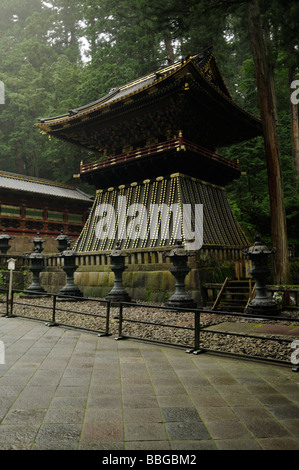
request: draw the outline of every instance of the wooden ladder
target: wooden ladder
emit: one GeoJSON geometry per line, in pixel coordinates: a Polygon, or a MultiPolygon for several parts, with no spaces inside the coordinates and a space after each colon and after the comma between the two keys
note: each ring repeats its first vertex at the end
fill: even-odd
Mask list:
{"type": "Polygon", "coordinates": [[[212,310],[231,311],[240,312],[244,312],[249,302],[254,298],[255,294],[255,283],[253,283],[252,279],[240,280],[233,280],[226,278],[221,288],[213,305],[212,310]]]}

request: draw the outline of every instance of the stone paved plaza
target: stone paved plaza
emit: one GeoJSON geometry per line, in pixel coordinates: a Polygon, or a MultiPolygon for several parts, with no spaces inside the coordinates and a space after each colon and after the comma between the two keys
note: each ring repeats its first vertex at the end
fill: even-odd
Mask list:
{"type": "Polygon", "coordinates": [[[159,451],[210,450],[299,450],[299,374],[286,367],[207,354],[192,355],[180,349],[129,340],[116,341],[113,336],[100,337],[92,333],[58,327],[50,328],[41,322],[16,318],[0,317],[0,339],[5,349],[5,363],[0,366],[0,450],[154,450],[159,451]]]}

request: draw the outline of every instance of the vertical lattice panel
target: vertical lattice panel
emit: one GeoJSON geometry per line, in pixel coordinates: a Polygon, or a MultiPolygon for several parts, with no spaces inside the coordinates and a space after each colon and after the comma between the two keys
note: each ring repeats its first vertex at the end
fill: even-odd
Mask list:
{"type": "Polygon", "coordinates": [[[137,250],[147,248],[152,249],[176,245],[179,226],[183,229],[183,204],[190,204],[192,209],[191,214],[191,230],[195,228],[194,209],[195,204],[203,204],[203,246],[232,247],[244,247],[248,244],[245,236],[230,208],[224,188],[206,183],[195,178],[176,173],[167,177],[159,177],[155,179],[98,191],[89,217],[75,246],[76,252],[93,252],[110,251],[115,247],[115,243],[119,240],[123,249],[137,250]],[[101,239],[97,237],[96,229],[100,218],[97,214],[97,209],[103,204],[108,204],[114,209],[107,219],[107,226],[111,225],[115,217],[115,237],[101,239]],[[118,221],[120,208],[118,202],[120,197],[126,197],[126,214],[131,204],[140,204],[141,211],[132,216],[127,216],[118,227],[118,221]],[[151,209],[154,204],[171,206],[177,204],[181,210],[177,212],[169,212],[169,218],[161,217],[161,212],[158,217],[151,218],[151,209]],[[141,219],[146,225],[142,238],[132,236],[132,228],[136,215],[140,215],[141,219]]]}

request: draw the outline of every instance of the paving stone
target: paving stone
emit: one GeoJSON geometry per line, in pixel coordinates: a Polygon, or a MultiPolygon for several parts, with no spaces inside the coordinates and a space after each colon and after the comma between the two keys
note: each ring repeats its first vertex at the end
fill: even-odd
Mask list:
{"type": "Polygon", "coordinates": [[[186,422],[175,422],[166,422],[165,424],[167,431],[170,440],[189,440],[187,441],[196,440],[206,440],[211,438],[209,433],[204,423],[196,421],[186,422]]]}
{"type": "Polygon", "coordinates": [[[122,442],[83,442],[81,441],[79,445],[78,450],[86,450],[111,451],[121,451],[125,449],[125,444],[122,442]]]}
{"type": "Polygon", "coordinates": [[[164,346],[131,341],[116,342],[112,337],[99,338],[93,334],[61,328],[48,329],[44,324],[16,318],[10,319],[0,317],[0,339],[6,341],[6,364],[0,367],[0,450],[144,450],[186,451],[213,450],[299,450],[299,376],[286,367],[277,366],[213,355],[186,355],[184,351],[164,346]]]}
{"type": "Polygon", "coordinates": [[[81,409],[49,409],[46,414],[44,418],[43,423],[59,423],[80,424],[83,420],[84,412],[84,408],[79,408],[81,409]]]}
{"type": "Polygon", "coordinates": [[[163,423],[143,422],[137,423],[125,423],[125,438],[126,442],[131,441],[167,441],[167,436],[166,431],[163,423]]]}
{"type": "Polygon", "coordinates": [[[185,394],[181,394],[172,396],[170,395],[162,395],[157,396],[157,400],[161,408],[162,407],[172,406],[181,407],[189,407],[193,406],[191,399],[187,393],[185,394]]]}
{"type": "Polygon", "coordinates": [[[12,406],[12,409],[29,409],[48,408],[51,402],[51,396],[31,396],[20,394],[20,395],[14,402],[12,406]]]}
{"type": "Polygon", "coordinates": [[[201,421],[200,417],[196,409],[191,407],[182,407],[184,408],[176,407],[167,408],[163,407],[165,408],[161,408],[162,417],[165,422],[188,422],[201,421]]]}
{"type": "Polygon", "coordinates": [[[209,450],[217,450],[216,444],[211,440],[207,440],[203,439],[201,440],[181,440],[183,441],[178,440],[174,440],[170,442],[171,446],[171,448],[174,452],[175,450],[182,451],[186,451],[209,450]]]}
{"type": "Polygon", "coordinates": [[[280,420],[281,425],[283,425],[290,433],[291,434],[297,437],[299,437],[299,420],[293,419],[282,419],[284,420],[280,420]]]}
{"type": "Polygon", "coordinates": [[[230,408],[225,406],[209,406],[205,407],[198,407],[198,412],[203,421],[207,423],[210,421],[215,421],[215,420],[219,421],[230,420],[230,421],[234,420],[238,421],[238,418],[230,408]]]}
{"type": "Polygon", "coordinates": [[[81,442],[116,442],[123,441],[123,423],[84,423],[82,429],[81,442]]]}
{"type": "Polygon", "coordinates": [[[81,430],[81,424],[63,423],[48,423],[41,426],[36,437],[36,443],[55,444],[61,442],[67,442],[78,443],[80,438],[81,430]]]}
{"type": "Polygon", "coordinates": [[[125,446],[126,450],[146,451],[150,450],[157,451],[171,451],[172,447],[170,442],[166,440],[162,441],[158,441],[152,440],[154,441],[130,441],[125,443],[125,446]]]}
{"type": "Polygon", "coordinates": [[[252,439],[224,439],[222,440],[216,440],[215,442],[215,446],[216,444],[218,450],[241,450],[245,451],[256,450],[262,450],[260,444],[256,441],[252,439]]]}
{"type": "Polygon", "coordinates": [[[256,437],[278,437],[289,436],[289,431],[277,421],[273,419],[265,419],[254,417],[250,420],[246,421],[246,426],[252,434],[256,437]]]}
{"type": "Polygon", "coordinates": [[[257,395],[262,394],[274,394],[278,391],[275,388],[270,385],[265,383],[266,384],[251,385],[247,385],[246,387],[250,393],[257,395]]]}
{"type": "Polygon", "coordinates": [[[190,396],[193,402],[197,408],[204,407],[222,407],[227,406],[226,402],[218,393],[214,391],[208,394],[204,391],[205,392],[198,391],[200,392],[194,393],[193,390],[191,394],[190,392],[190,396]]]}
{"type": "Polygon", "coordinates": [[[127,385],[123,384],[122,388],[122,392],[123,396],[127,395],[131,395],[133,394],[138,395],[140,394],[149,395],[153,393],[153,389],[152,385],[150,383],[146,384],[131,384],[127,385]]]}
{"type": "Polygon", "coordinates": [[[89,384],[87,383],[81,386],[58,386],[55,391],[55,397],[87,397],[89,388],[89,384]]]}
{"type": "Polygon", "coordinates": [[[160,409],[158,407],[154,408],[125,408],[123,412],[124,412],[124,422],[126,423],[155,422],[162,422],[162,418],[160,409]]]}
{"type": "Polygon", "coordinates": [[[49,406],[49,408],[68,409],[73,408],[77,409],[82,408],[84,409],[86,402],[86,398],[84,397],[62,397],[58,396],[53,398],[49,406]]]}
{"type": "Polygon", "coordinates": [[[159,396],[169,396],[182,395],[186,393],[184,386],[182,384],[174,385],[164,385],[156,384],[154,388],[155,388],[155,393],[159,396]]]}
{"type": "Polygon", "coordinates": [[[70,441],[61,439],[57,439],[59,440],[55,440],[46,442],[43,441],[39,442],[34,442],[30,449],[31,450],[40,450],[60,451],[58,450],[66,451],[68,450],[73,451],[78,449],[78,442],[76,441],[70,441]]]}
{"type": "Polygon", "coordinates": [[[250,406],[244,405],[242,406],[233,406],[232,408],[234,412],[241,420],[245,422],[252,419],[252,417],[257,417],[260,419],[270,419],[271,415],[266,409],[261,406],[250,406]]]}
{"type": "Polygon", "coordinates": [[[123,397],[123,406],[129,408],[149,408],[158,406],[157,403],[157,399],[155,395],[154,394],[146,395],[139,394],[137,395],[127,395],[123,397]]]}
{"type": "Polygon", "coordinates": [[[267,450],[282,450],[280,451],[289,450],[299,450],[299,443],[298,439],[296,439],[289,437],[291,438],[277,438],[259,439],[258,441],[262,448],[262,449],[267,450]]]}
{"type": "Polygon", "coordinates": [[[276,391],[278,393],[287,395],[291,395],[296,394],[299,398],[299,384],[290,383],[286,383],[275,385],[276,391]]]}
{"type": "Polygon", "coordinates": [[[287,398],[278,393],[276,394],[266,395],[264,394],[256,396],[261,403],[261,404],[266,405],[289,405],[293,403],[287,398]]]}
{"type": "MultiPolygon", "coordinates": [[[[4,424],[41,424],[44,418],[46,413],[46,409],[28,409],[24,410],[20,409],[12,409],[6,415],[2,422],[4,424]]],[[[1,433],[1,428],[0,429],[0,435],[1,433]]]]}
{"type": "Polygon", "coordinates": [[[103,423],[107,422],[112,423],[120,423],[123,418],[123,411],[121,407],[113,409],[114,408],[105,409],[107,408],[95,408],[91,407],[86,409],[84,415],[84,423],[103,423]]]}
{"type": "Polygon", "coordinates": [[[28,444],[19,443],[15,444],[0,444],[0,450],[20,450],[24,451],[25,450],[31,450],[31,448],[32,444],[28,444]]]}
{"type": "Polygon", "coordinates": [[[266,405],[268,410],[278,419],[299,419],[299,407],[295,405],[266,405]]]}
{"type": "Polygon", "coordinates": [[[251,436],[248,431],[242,423],[239,423],[234,420],[230,421],[229,419],[224,421],[214,421],[206,422],[207,428],[213,439],[236,439],[245,438],[249,439],[251,436]]]}
{"type": "Polygon", "coordinates": [[[31,425],[23,424],[17,423],[19,424],[1,424],[0,431],[0,444],[7,443],[16,444],[20,443],[25,444],[31,443],[35,440],[39,427],[38,425],[31,425]]]}

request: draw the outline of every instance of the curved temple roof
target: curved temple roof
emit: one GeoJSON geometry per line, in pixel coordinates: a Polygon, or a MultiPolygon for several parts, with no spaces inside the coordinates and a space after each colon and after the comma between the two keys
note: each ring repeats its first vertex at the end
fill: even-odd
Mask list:
{"type": "Polygon", "coordinates": [[[209,49],[205,51],[133,81],[118,88],[111,89],[109,93],[95,102],[69,110],[68,114],[42,119],[36,125],[43,134],[47,134],[105,156],[110,156],[122,153],[125,146],[129,144],[135,148],[144,147],[148,138],[154,138],[158,141],[164,141],[177,135],[180,130],[189,139],[212,150],[219,146],[230,145],[262,134],[261,121],[240,108],[234,103],[221,75],[212,51],[209,49]]]}
{"type": "Polygon", "coordinates": [[[70,199],[79,202],[85,202],[92,203],[93,198],[80,190],[72,186],[47,180],[1,171],[0,174],[0,189],[10,190],[36,194],[37,195],[44,195],[59,198],[70,199]]]}

